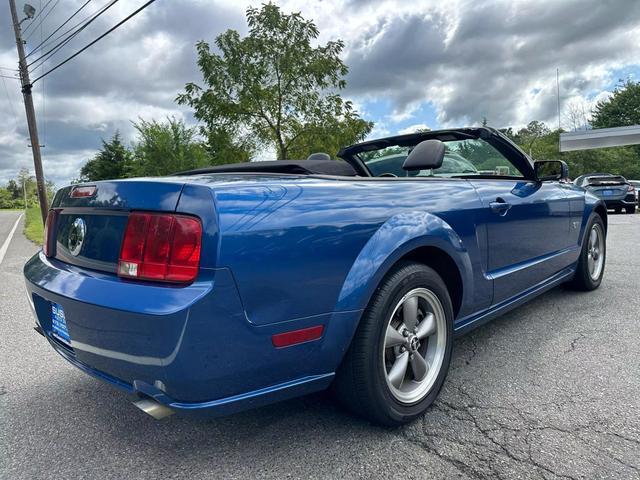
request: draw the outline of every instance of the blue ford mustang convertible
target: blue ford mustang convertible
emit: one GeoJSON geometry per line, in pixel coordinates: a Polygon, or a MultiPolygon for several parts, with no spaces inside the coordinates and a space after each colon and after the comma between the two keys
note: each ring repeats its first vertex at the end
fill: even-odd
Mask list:
{"type": "Polygon", "coordinates": [[[338,161],[318,153],[306,160],[262,162],[214,167],[167,177],[98,182],[62,188],[56,195],[47,219],[44,249],[29,260],[24,269],[29,299],[35,313],[37,329],[60,355],[80,369],[138,397],[137,405],[158,418],[176,411],[225,414],[332,387],[340,401],[357,413],[384,425],[404,424],[422,414],[438,395],[449,368],[453,338],[564,282],[584,291],[598,288],[604,272],[607,219],[605,203],[567,180],[566,164],[558,161],[533,162],[501,133],[489,128],[466,128],[404,135],[361,143],[341,149],[338,161]]]}

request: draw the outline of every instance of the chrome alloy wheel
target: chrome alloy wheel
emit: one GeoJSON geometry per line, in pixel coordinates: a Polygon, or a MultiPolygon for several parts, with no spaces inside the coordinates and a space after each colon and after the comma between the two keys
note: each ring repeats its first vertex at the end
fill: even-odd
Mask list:
{"type": "Polygon", "coordinates": [[[598,280],[602,272],[605,258],[603,253],[604,239],[603,230],[599,224],[595,223],[592,227],[589,235],[587,249],[587,263],[589,274],[592,280],[598,280]]]}
{"type": "Polygon", "coordinates": [[[402,403],[410,404],[417,403],[425,397],[435,383],[443,363],[446,349],[446,319],[443,307],[437,296],[430,290],[423,288],[415,288],[402,297],[395,307],[388,323],[384,340],[383,365],[387,385],[395,398],[402,403]]]}

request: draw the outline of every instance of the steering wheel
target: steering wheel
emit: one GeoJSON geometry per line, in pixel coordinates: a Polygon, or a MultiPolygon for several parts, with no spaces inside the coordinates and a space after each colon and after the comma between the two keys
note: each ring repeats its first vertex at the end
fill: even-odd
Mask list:
{"type": "Polygon", "coordinates": [[[392,173],[383,173],[378,176],[379,177],[390,177],[397,178],[397,175],[396,175],[392,173]]]}

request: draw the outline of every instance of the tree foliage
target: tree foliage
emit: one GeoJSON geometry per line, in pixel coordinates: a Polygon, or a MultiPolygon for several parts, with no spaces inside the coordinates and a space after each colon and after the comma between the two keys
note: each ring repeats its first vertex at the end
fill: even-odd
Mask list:
{"type": "Polygon", "coordinates": [[[102,149],[91,159],[84,164],[80,171],[80,181],[97,181],[101,180],[125,178],[130,176],[131,171],[132,155],[129,149],[122,143],[120,134],[116,131],[113,137],[108,141],[102,140],[102,149]]]}
{"type": "Polygon", "coordinates": [[[625,126],[640,125],[640,82],[635,82],[628,80],[615,88],[611,97],[597,103],[594,109],[591,123],[594,128],[605,128],[625,126]]]}
{"type": "MultiPolygon", "coordinates": [[[[37,185],[35,176],[29,174],[28,168],[21,168],[15,179],[9,180],[4,188],[0,188],[0,209],[12,208],[15,209],[21,209],[25,208],[25,195],[27,200],[27,207],[38,206],[38,200],[37,185]]],[[[46,181],[46,186],[48,197],[50,200],[55,193],[55,185],[50,181],[46,181]]]]}
{"type": "Polygon", "coordinates": [[[130,173],[134,176],[160,176],[207,166],[209,164],[207,152],[200,141],[196,137],[196,129],[187,127],[184,122],[173,118],[167,118],[167,122],[147,121],[140,119],[134,124],[139,140],[134,143],[132,160],[130,164],[130,173]]]}
{"type": "Polygon", "coordinates": [[[324,151],[334,155],[340,146],[362,139],[372,129],[372,124],[360,118],[350,102],[342,100],[338,92],[346,86],[344,78],[348,70],[339,56],[344,46],[342,41],[331,41],[323,45],[313,46],[319,34],[317,27],[312,21],[306,20],[298,13],[284,14],[277,5],[269,3],[259,9],[249,7],[246,12],[249,32],[243,39],[236,30],[228,30],[216,38],[215,44],[220,53],[213,52],[208,43],[202,41],[197,44],[198,63],[203,75],[204,87],[188,82],[184,92],[177,97],[178,103],[194,107],[196,118],[204,123],[204,135],[211,141],[221,136],[229,146],[221,149],[226,151],[241,150],[249,157],[252,151],[261,146],[274,147],[279,159],[303,158],[314,151],[324,151]]]}
{"type": "Polygon", "coordinates": [[[515,141],[524,148],[527,153],[532,153],[533,147],[537,140],[552,132],[551,131],[544,122],[535,120],[528,123],[526,127],[518,131],[515,136],[515,141]]]}
{"type": "Polygon", "coordinates": [[[109,141],[102,140],[102,149],[82,167],[78,181],[94,181],[142,176],[161,176],[206,166],[212,163],[205,144],[198,139],[196,128],[187,127],[183,121],[168,117],[165,122],[139,120],[133,124],[138,135],[131,148],[124,144],[118,131],[109,141]]]}

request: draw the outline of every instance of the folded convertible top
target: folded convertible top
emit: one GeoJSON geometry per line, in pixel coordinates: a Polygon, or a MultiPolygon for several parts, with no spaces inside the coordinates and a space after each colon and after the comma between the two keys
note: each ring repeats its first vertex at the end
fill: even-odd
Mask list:
{"type": "Polygon", "coordinates": [[[194,175],[210,173],[275,173],[280,174],[317,175],[348,176],[352,177],[357,175],[353,167],[343,160],[280,160],[276,161],[268,161],[248,162],[208,167],[177,173],[173,175],[194,175]]]}

